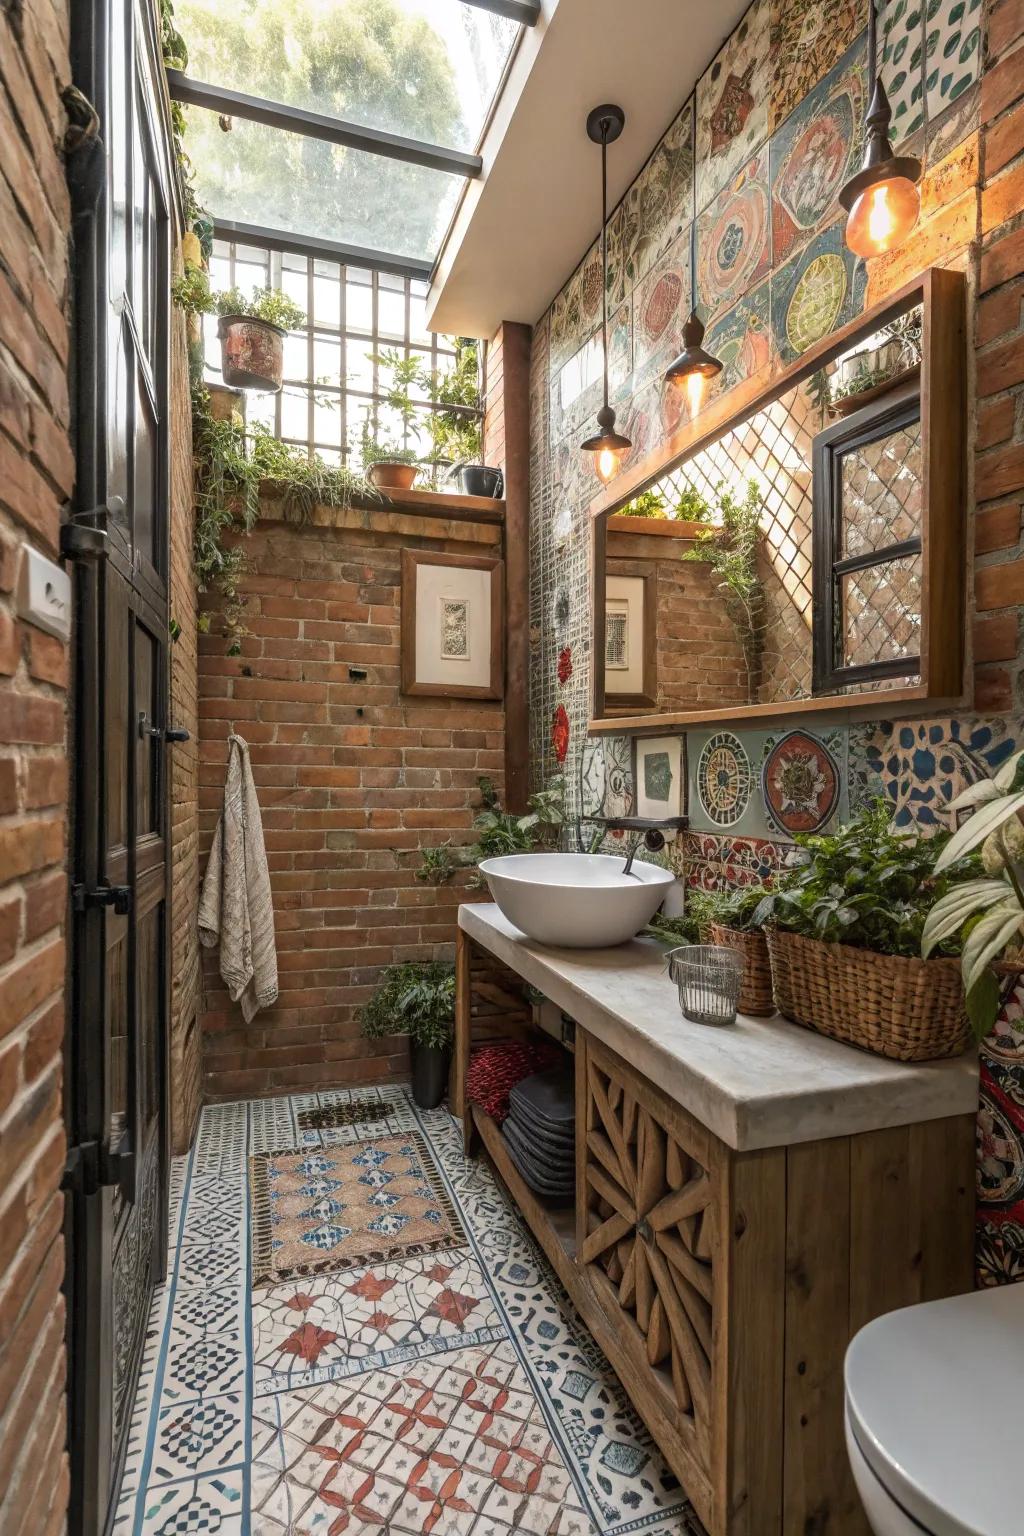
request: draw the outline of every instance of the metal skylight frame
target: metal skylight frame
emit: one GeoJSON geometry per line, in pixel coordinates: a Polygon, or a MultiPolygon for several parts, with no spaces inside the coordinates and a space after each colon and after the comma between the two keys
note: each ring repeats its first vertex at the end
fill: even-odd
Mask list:
{"type": "MultiPolygon", "coordinates": [[[[181,71],[169,68],[166,73],[171,100],[278,129],[462,177],[460,204],[468,182],[482,175],[482,156],[353,123],[346,120],[199,81],[181,71]]],[[[448,239],[447,231],[430,261],[216,217],[213,211],[215,233],[223,238],[391,272],[403,276],[430,278],[448,239]]],[[[462,4],[513,19],[523,28],[536,26],[541,13],[541,0],[457,0],[462,4]]],[[[484,132],[507,80],[509,69],[522,37],[522,32],[513,44],[485,118],[484,132]]]]}

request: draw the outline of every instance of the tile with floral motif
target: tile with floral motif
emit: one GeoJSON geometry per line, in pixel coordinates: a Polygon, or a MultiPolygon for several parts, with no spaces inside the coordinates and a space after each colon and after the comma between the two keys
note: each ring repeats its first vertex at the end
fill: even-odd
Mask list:
{"type": "Polygon", "coordinates": [[[771,262],[771,229],[769,213],[768,148],[766,143],[699,216],[697,228],[697,284],[699,309],[706,323],[723,313],[766,274],[771,262]]]}
{"type": "Polygon", "coordinates": [[[767,138],[769,85],[769,0],[756,0],[696,86],[696,205],[699,212],[724,188],[767,138]]]}
{"type": "Polygon", "coordinates": [[[805,99],[865,28],[866,14],[863,0],[771,0],[770,32],[771,66],[769,129],[772,133],[805,99]]]}

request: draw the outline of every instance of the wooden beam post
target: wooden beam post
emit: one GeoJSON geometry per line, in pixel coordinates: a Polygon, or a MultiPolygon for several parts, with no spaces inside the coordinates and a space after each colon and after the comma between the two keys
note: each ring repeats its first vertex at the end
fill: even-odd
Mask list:
{"type": "Polygon", "coordinates": [[[501,328],[503,376],[500,407],[503,411],[505,455],[506,665],[505,711],[505,796],[507,808],[514,813],[524,813],[529,793],[529,664],[530,580],[529,563],[530,529],[530,376],[531,326],[506,321],[501,328]]]}

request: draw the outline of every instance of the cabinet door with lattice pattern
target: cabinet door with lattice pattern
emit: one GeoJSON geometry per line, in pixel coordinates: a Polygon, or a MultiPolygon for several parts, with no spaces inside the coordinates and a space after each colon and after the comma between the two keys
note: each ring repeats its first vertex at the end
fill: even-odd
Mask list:
{"type": "Polygon", "coordinates": [[[717,1344],[715,1317],[719,1223],[727,1177],[723,1150],[708,1132],[589,1036],[580,1083],[582,1087],[578,1249],[580,1261],[607,1314],[615,1318],[631,1369],[626,1384],[643,1416],[661,1440],[660,1425],[669,1425],[676,1444],[666,1448],[698,1508],[711,1499],[717,1344]]]}

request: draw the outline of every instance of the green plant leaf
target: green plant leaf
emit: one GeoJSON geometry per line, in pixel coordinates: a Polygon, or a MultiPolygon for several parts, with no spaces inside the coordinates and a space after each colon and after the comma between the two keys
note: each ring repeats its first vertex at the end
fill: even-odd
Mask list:
{"type": "Polygon", "coordinates": [[[1013,894],[1009,898],[990,909],[974,925],[964,942],[961,966],[965,991],[969,993],[986,967],[999,956],[1015,933],[1019,932],[1024,921],[1024,911],[1013,894]]]}
{"type": "Polygon", "coordinates": [[[997,879],[983,879],[968,882],[956,886],[936,902],[927,916],[922,933],[922,957],[927,958],[939,943],[960,931],[967,919],[976,912],[982,911],[1011,894],[1007,881],[997,879]]]}
{"type": "Polygon", "coordinates": [[[959,795],[949,802],[948,809],[952,811],[965,810],[993,800],[999,797],[1000,792],[994,780],[988,779],[983,779],[969,786],[959,795]]]}
{"type": "Polygon", "coordinates": [[[1000,990],[998,979],[990,969],[986,969],[978,978],[972,988],[966,993],[966,1008],[975,1039],[979,1042],[989,1034],[994,1026],[998,1017],[1000,1004],[1000,990]]]}
{"type": "Polygon", "coordinates": [[[955,832],[940,854],[935,866],[936,873],[940,873],[952,864],[980,845],[990,833],[1024,808],[1024,793],[1017,793],[980,806],[965,825],[955,832]]]}
{"type": "Polygon", "coordinates": [[[1009,793],[1024,790],[1024,750],[1012,755],[1000,768],[994,776],[992,781],[999,790],[1005,793],[1009,793]]]}

